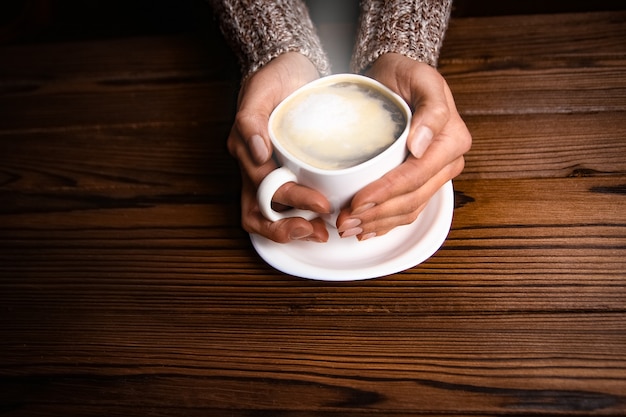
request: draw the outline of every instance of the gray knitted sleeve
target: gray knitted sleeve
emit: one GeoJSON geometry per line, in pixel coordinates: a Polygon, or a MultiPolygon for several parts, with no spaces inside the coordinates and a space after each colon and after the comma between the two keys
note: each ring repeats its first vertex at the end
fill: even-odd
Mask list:
{"type": "Polygon", "coordinates": [[[362,9],[354,53],[351,65],[354,72],[363,72],[379,57],[385,53],[395,52],[436,67],[443,40],[450,16],[452,0],[362,0],[362,9]]]}
{"type": "Polygon", "coordinates": [[[299,52],[308,58],[316,67],[321,75],[327,75],[330,71],[330,65],[309,15],[309,11],[302,0],[208,0],[219,19],[222,32],[240,61],[244,78],[253,73],[273,59],[286,52],[299,52]]]}

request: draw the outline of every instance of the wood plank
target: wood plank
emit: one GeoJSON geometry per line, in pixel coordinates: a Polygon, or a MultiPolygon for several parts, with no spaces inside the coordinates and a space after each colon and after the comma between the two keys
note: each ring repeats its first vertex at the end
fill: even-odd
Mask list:
{"type": "Polygon", "coordinates": [[[101,205],[111,208],[143,204],[135,199],[169,199],[189,202],[228,199],[239,194],[239,174],[236,161],[227,153],[225,142],[231,125],[225,124],[188,122],[184,123],[107,127],[96,129],[92,127],[36,131],[26,130],[0,133],[1,163],[0,182],[6,203],[0,207],[0,213],[55,210],[61,205],[70,210],[101,205]]]}
{"type": "Polygon", "coordinates": [[[556,113],[563,114],[601,112],[626,112],[626,58],[609,67],[597,68],[575,68],[563,69],[550,67],[541,69],[527,68],[519,68],[520,62],[512,63],[508,69],[470,69],[466,66],[460,65],[461,69],[448,67],[440,69],[448,81],[461,115],[481,115],[556,113]]]}
{"type": "Polygon", "coordinates": [[[234,84],[225,82],[199,82],[173,79],[152,84],[141,81],[131,88],[125,85],[109,85],[96,82],[85,85],[79,81],[66,83],[59,88],[50,86],[49,91],[40,91],[34,94],[24,94],[0,97],[0,105],[3,109],[3,116],[0,120],[0,131],[11,133],[20,130],[37,131],[55,129],[63,131],[90,128],[96,131],[104,126],[132,127],[145,125],[162,126],[174,123],[187,123],[210,121],[221,122],[232,121],[236,97],[234,84]]]}
{"type": "MultiPolygon", "coordinates": [[[[582,368],[583,378],[569,378],[567,371],[562,369],[558,360],[551,360],[548,356],[540,360],[513,360],[461,363],[476,373],[498,366],[511,369],[520,377],[502,388],[495,385],[501,379],[487,371],[485,377],[475,376],[461,377],[455,373],[457,369],[444,362],[420,365],[402,365],[396,377],[380,377],[370,370],[360,374],[355,370],[335,378],[336,368],[346,363],[364,366],[347,355],[328,358],[322,355],[309,354],[311,365],[305,365],[298,374],[288,362],[276,364],[285,366],[285,370],[266,371],[253,375],[244,369],[207,371],[199,370],[180,372],[174,365],[165,372],[115,376],[96,379],[89,375],[60,375],[53,379],[45,375],[40,380],[45,389],[31,389],[34,398],[23,411],[32,413],[46,410],[46,406],[69,390],[75,393],[63,408],[71,412],[92,413],[120,409],[119,403],[132,410],[158,410],[158,415],[176,415],[203,412],[212,415],[246,415],[279,412],[286,416],[329,415],[365,416],[379,414],[401,416],[416,415],[404,410],[424,409],[433,415],[503,415],[569,413],[624,412],[620,399],[623,386],[610,380],[596,379],[593,370],[582,368]],[[172,386],[181,387],[186,393],[184,402],[173,406],[167,401],[172,386]],[[550,371],[562,375],[556,379],[560,388],[551,388],[545,381],[550,371]],[[463,405],[464,414],[458,414],[457,400],[463,405]],[[532,362],[536,363],[537,368],[526,364],[532,362]],[[148,384],[151,388],[147,393],[144,387],[148,384]]],[[[271,363],[272,358],[246,351],[255,358],[253,365],[271,363]]],[[[14,396],[15,403],[23,399],[23,395],[14,396]]],[[[574,339],[556,339],[564,344],[574,339]]],[[[303,348],[301,355],[313,350],[303,348]]],[[[382,364],[387,368],[394,364],[382,364]]]]}
{"type": "Polygon", "coordinates": [[[455,62],[460,60],[493,59],[505,61],[513,57],[525,57],[529,61],[535,61],[551,57],[559,56],[596,58],[626,55],[626,11],[619,11],[584,13],[487,17],[452,19],[446,36],[441,54],[441,63],[455,62]]]}
{"type": "Polygon", "coordinates": [[[463,115],[465,121],[473,137],[472,149],[465,155],[466,165],[459,179],[492,178],[558,178],[584,176],[625,176],[626,169],[626,113],[609,111],[596,113],[564,114],[474,115],[463,115]]]}
{"type": "Polygon", "coordinates": [[[94,403],[104,409],[120,403],[135,407],[168,408],[171,386],[186,391],[185,402],[176,407],[209,409],[313,411],[320,413],[340,412],[347,407],[358,413],[400,413],[404,410],[425,409],[440,413],[454,413],[459,403],[449,401],[450,395],[463,402],[463,411],[472,412],[534,412],[602,411],[623,412],[624,338],[624,322],[611,314],[592,316],[581,314],[513,316],[509,315],[405,315],[403,320],[385,318],[385,313],[356,316],[332,315],[312,321],[305,312],[285,317],[237,314],[188,313],[184,322],[159,309],[124,313],[100,309],[99,314],[73,301],[61,316],[59,308],[38,310],[53,313],[36,326],[21,329],[48,335],[29,342],[30,350],[39,354],[24,367],[18,346],[12,347],[17,355],[8,357],[23,370],[40,375],[38,386],[15,387],[19,374],[10,380],[15,383],[8,387],[16,404],[26,400],[35,410],[50,404],[70,390],[75,393],[67,404],[73,409],[94,403]],[[177,342],[170,351],[154,344],[165,333],[177,342]],[[77,374],[66,368],[71,364],[83,371],[77,374]],[[67,339],[74,341],[71,351],[66,345],[67,339]]]}
{"type": "Polygon", "coordinates": [[[51,43],[4,45],[0,48],[0,75],[2,91],[6,91],[9,83],[23,86],[22,91],[35,90],[47,82],[60,82],[64,80],[100,79],[111,84],[130,83],[137,79],[156,80],[163,79],[167,77],[194,78],[228,81],[237,80],[240,75],[233,58],[220,35],[207,38],[189,35],[137,37],[51,43]]]}
{"type": "Polygon", "coordinates": [[[601,111],[618,112],[626,112],[626,54],[600,60],[579,57],[554,59],[548,56],[559,52],[546,48],[546,59],[539,60],[522,56],[510,57],[503,62],[481,61],[462,61],[441,66],[440,70],[448,82],[453,92],[459,109],[463,115],[484,114],[513,114],[597,112],[601,111]]]}
{"type": "Polygon", "coordinates": [[[238,70],[234,70],[233,62],[217,47],[211,48],[206,44],[190,37],[161,38],[144,38],[83,43],[74,43],[0,48],[0,80],[0,106],[3,116],[0,120],[0,131],[65,129],[69,130],[90,127],[96,130],[103,126],[165,125],[178,122],[185,123],[207,121],[226,122],[232,120],[236,97],[238,70]]]}
{"type": "Polygon", "coordinates": [[[462,206],[459,213],[463,226],[480,223],[484,225],[492,225],[509,224],[513,221],[529,225],[561,225],[566,226],[573,223],[588,224],[604,224],[619,226],[624,224],[626,219],[622,199],[626,198],[623,177],[574,177],[566,179],[524,179],[516,180],[496,179],[455,182],[456,192],[462,195],[459,199],[462,206]],[[475,212],[461,211],[476,203],[475,212]]]}
{"type": "Polygon", "coordinates": [[[459,108],[463,115],[488,114],[574,113],[607,111],[612,112],[626,112],[626,11],[563,15],[509,16],[489,18],[452,19],[442,51],[439,68],[449,82],[459,108]]]}

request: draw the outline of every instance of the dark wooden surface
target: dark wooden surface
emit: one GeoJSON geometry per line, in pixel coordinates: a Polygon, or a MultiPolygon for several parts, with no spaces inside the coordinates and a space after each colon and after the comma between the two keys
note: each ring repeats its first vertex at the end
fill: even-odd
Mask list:
{"type": "Polygon", "coordinates": [[[233,116],[237,82],[232,60],[219,40],[175,36],[0,47],[0,415],[13,416],[230,416],[625,415],[626,407],[626,12],[453,19],[439,66],[446,76],[475,141],[464,172],[455,182],[456,205],[452,229],[443,247],[429,261],[405,272],[370,281],[331,283],[303,280],[281,274],[262,263],[239,224],[237,167],[223,145],[233,116]]]}

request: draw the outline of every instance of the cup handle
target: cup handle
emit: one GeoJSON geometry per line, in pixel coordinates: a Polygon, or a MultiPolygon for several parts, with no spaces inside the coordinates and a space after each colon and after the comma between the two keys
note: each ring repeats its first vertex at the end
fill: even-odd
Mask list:
{"type": "Polygon", "coordinates": [[[307,220],[312,220],[320,215],[313,211],[294,208],[280,212],[275,211],[272,207],[272,199],[277,190],[283,185],[289,182],[297,182],[297,176],[286,167],[280,167],[271,172],[264,178],[259,186],[257,193],[257,198],[260,210],[264,217],[271,221],[277,221],[285,218],[296,217],[301,217],[307,220]]]}

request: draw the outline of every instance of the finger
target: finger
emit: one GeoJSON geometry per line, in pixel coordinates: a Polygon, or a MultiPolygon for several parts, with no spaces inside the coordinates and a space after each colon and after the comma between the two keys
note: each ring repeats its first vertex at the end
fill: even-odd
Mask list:
{"type": "Polygon", "coordinates": [[[418,189],[428,181],[436,172],[427,161],[422,160],[409,156],[403,164],[384,175],[379,179],[371,183],[358,192],[352,199],[350,209],[352,216],[358,216],[362,217],[363,213],[381,205],[388,201],[400,196],[418,189]]]}
{"type": "Polygon", "coordinates": [[[310,222],[298,217],[284,219],[276,222],[268,221],[260,212],[256,198],[254,186],[249,179],[243,176],[242,194],[241,203],[242,207],[241,214],[242,227],[249,233],[256,233],[276,242],[281,243],[285,243],[294,240],[307,240],[320,242],[324,242],[328,240],[328,232],[323,221],[318,218],[310,222]]]}
{"type": "Polygon", "coordinates": [[[238,110],[234,124],[254,161],[258,164],[263,164],[271,158],[273,148],[268,133],[268,124],[270,115],[276,106],[290,93],[311,80],[319,76],[315,67],[307,58],[298,53],[287,52],[277,57],[268,65],[261,69],[250,78],[245,81],[241,88],[238,103],[238,110]]]}
{"type": "Polygon", "coordinates": [[[364,225],[363,232],[356,237],[360,240],[366,240],[375,237],[383,236],[398,226],[407,225],[415,222],[418,217],[427,205],[427,201],[421,205],[409,215],[404,215],[393,217],[387,217],[376,223],[368,224],[364,225]]]}
{"type": "MultiPolygon", "coordinates": [[[[457,112],[454,113],[446,130],[436,137],[420,160],[410,155],[405,162],[379,179],[360,190],[354,197],[351,203],[352,214],[357,214],[365,208],[370,208],[403,194],[408,193],[420,187],[429,179],[447,167],[468,151],[471,145],[471,136],[457,112]]],[[[458,175],[461,171],[451,170],[450,175],[458,175]]]]}
{"type": "Polygon", "coordinates": [[[327,242],[329,238],[329,234],[328,230],[326,226],[326,222],[320,218],[316,218],[310,222],[313,227],[313,233],[309,235],[306,239],[308,241],[312,241],[322,243],[327,242]]]}
{"type": "Polygon", "coordinates": [[[330,213],[331,209],[330,204],[324,195],[317,191],[307,187],[291,182],[285,184],[278,189],[274,196],[273,201],[289,207],[295,207],[300,209],[311,210],[317,213],[324,214],[330,213]]]}
{"type": "Polygon", "coordinates": [[[272,89],[267,87],[267,83],[262,81],[267,77],[262,70],[253,77],[247,80],[241,88],[238,103],[238,109],[233,127],[241,139],[253,160],[257,164],[262,164],[266,162],[271,158],[272,152],[272,146],[269,139],[268,128],[268,124],[271,113],[281,98],[276,96],[276,92],[272,89]],[[255,80],[257,76],[261,81],[255,80]]]}
{"type": "Polygon", "coordinates": [[[433,69],[420,74],[418,80],[412,78],[411,82],[412,86],[411,90],[412,94],[411,99],[411,103],[414,109],[407,141],[407,146],[412,155],[417,158],[421,158],[436,136],[440,134],[444,127],[448,123],[451,113],[448,100],[453,98],[445,93],[448,89],[441,76],[433,69]]]}
{"type": "MultiPolygon", "coordinates": [[[[272,152],[272,147],[270,141],[267,127],[271,110],[257,108],[254,112],[249,111],[243,107],[237,114],[235,120],[234,127],[245,145],[245,147],[255,164],[262,164],[266,162],[271,158],[272,152]]],[[[241,157],[241,155],[236,156],[241,157]]]]}
{"type": "Polygon", "coordinates": [[[272,171],[277,167],[275,163],[271,158],[265,163],[259,164],[254,160],[243,139],[236,128],[232,128],[227,141],[227,146],[230,153],[239,163],[243,176],[250,179],[256,189],[262,180],[272,171]]]}
{"type": "Polygon", "coordinates": [[[266,237],[278,243],[286,243],[297,240],[319,242],[326,242],[328,239],[328,232],[323,221],[319,218],[309,222],[302,218],[298,217],[287,218],[276,222],[271,222],[261,217],[257,218],[258,226],[256,233],[266,237]]]}
{"type": "Polygon", "coordinates": [[[371,75],[404,98],[413,110],[411,124],[407,141],[407,147],[415,157],[420,158],[433,140],[445,126],[452,110],[449,106],[454,101],[448,101],[450,97],[446,93],[447,85],[444,79],[438,71],[427,64],[416,62],[403,56],[391,53],[379,58],[370,71],[371,75]],[[394,68],[390,72],[389,68],[394,68]]]}
{"type": "Polygon", "coordinates": [[[434,195],[440,187],[452,178],[458,175],[464,169],[464,159],[462,155],[447,166],[433,177],[426,181],[422,186],[403,194],[385,200],[379,204],[373,205],[362,211],[355,214],[348,209],[343,210],[338,217],[337,223],[340,234],[351,228],[350,234],[365,235],[369,233],[379,234],[383,231],[400,225],[412,223],[421,210],[420,206],[434,195]]]}
{"type": "Polygon", "coordinates": [[[398,226],[410,224],[414,222],[432,197],[449,179],[457,173],[462,171],[464,163],[463,157],[461,157],[429,180],[420,188],[410,193],[402,195],[377,206],[362,214],[358,219],[361,220],[359,238],[378,236],[385,234],[392,229],[398,226]]]}

